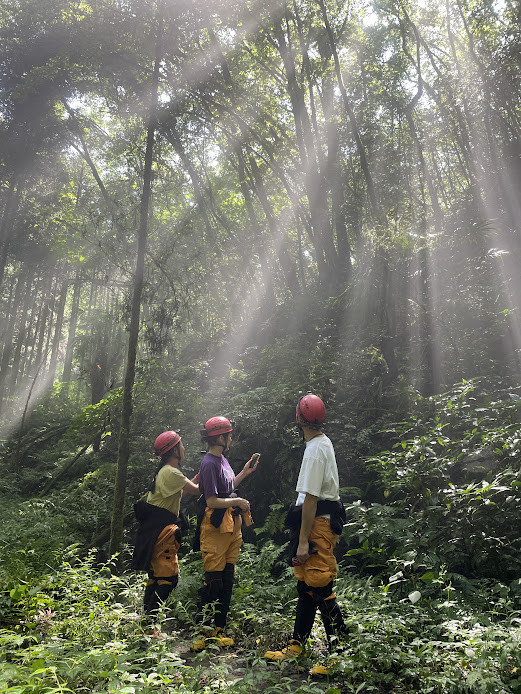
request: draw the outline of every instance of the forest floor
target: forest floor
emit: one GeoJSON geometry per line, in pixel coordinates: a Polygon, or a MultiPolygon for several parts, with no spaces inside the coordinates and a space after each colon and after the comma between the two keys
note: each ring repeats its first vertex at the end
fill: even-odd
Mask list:
{"type": "MultiPolygon", "coordinates": [[[[172,645],[172,652],[190,667],[200,671],[200,682],[202,686],[210,684],[223,688],[229,688],[254,674],[255,687],[259,692],[264,690],[263,684],[273,684],[276,679],[285,684],[288,691],[294,691],[309,681],[323,684],[326,680],[330,685],[334,677],[325,678],[317,677],[311,677],[310,672],[313,663],[307,659],[302,659],[280,662],[273,662],[269,663],[263,659],[260,653],[256,656],[252,656],[251,650],[236,647],[231,648],[210,650],[206,649],[199,653],[195,653],[190,650],[190,641],[183,641],[172,645]]],[[[317,662],[320,658],[320,652],[316,652],[317,662]]]]}

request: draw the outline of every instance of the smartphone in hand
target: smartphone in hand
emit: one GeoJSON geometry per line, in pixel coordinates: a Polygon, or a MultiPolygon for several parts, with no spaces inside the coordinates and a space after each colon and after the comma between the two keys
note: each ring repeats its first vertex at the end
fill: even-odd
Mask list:
{"type": "Polygon", "coordinates": [[[252,468],[253,468],[260,457],[260,453],[254,453],[249,467],[252,468]]]}

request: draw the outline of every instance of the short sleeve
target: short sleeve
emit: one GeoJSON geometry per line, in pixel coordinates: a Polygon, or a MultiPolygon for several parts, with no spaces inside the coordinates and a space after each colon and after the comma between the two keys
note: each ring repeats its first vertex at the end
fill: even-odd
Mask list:
{"type": "Polygon", "coordinates": [[[205,461],[201,466],[199,478],[199,487],[203,491],[205,499],[215,496],[218,496],[218,470],[216,465],[205,461]]]}
{"type": "Polygon", "coordinates": [[[178,493],[186,484],[188,480],[182,472],[176,468],[169,465],[163,467],[159,473],[156,480],[156,493],[158,493],[165,498],[178,493]]]}
{"type": "Polygon", "coordinates": [[[320,496],[325,470],[325,457],[319,454],[318,455],[312,454],[308,455],[304,455],[296,487],[296,491],[300,493],[308,493],[318,497],[320,496]]]}

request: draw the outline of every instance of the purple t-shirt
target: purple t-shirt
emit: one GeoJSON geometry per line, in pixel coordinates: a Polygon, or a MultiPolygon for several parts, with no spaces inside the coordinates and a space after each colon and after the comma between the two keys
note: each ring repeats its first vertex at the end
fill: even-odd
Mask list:
{"type": "Polygon", "coordinates": [[[233,471],[226,458],[222,455],[219,457],[207,452],[201,463],[199,477],[199,489],[205,499],[214,496],[221,498],[228,497],[233,491],[235,487],[235,476],[233,471]]]}

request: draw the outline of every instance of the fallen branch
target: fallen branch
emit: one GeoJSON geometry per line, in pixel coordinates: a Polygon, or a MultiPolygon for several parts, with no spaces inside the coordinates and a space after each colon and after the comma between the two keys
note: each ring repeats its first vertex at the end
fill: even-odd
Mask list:
{"type": "Polygon", "coordinates": [[[104,428],[102,431],[97,433],[95,437],[90,441],[71,459],[65,462],[59,471],[53,477],[49,479],[39,495],[39,497],[45,496],[54,486],[73,466],[77,461],[88,449],[96,440],[99,436],[103,434],[104,428]]]}

